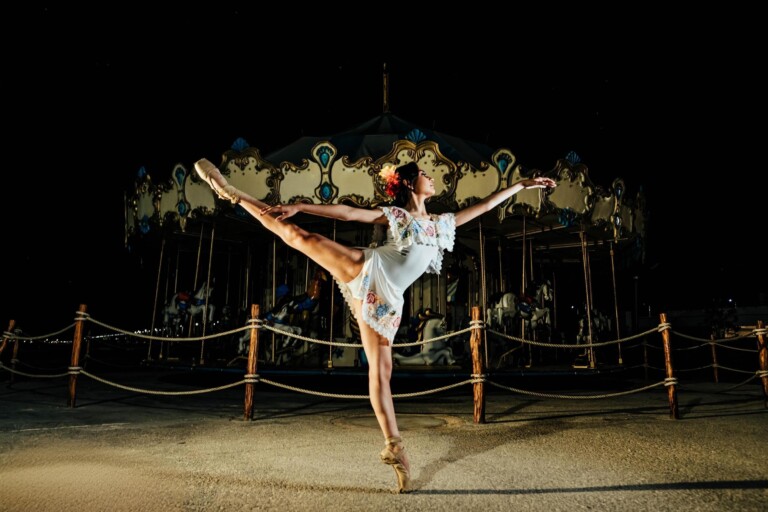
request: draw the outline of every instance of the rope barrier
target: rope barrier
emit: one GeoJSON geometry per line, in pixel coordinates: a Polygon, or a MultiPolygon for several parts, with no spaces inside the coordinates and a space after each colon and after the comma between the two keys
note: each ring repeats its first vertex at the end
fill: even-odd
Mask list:
{"type": "MultiPolygon", "coordinates": [[[[304,341],[333,346],[344,347],[353,347],[358,348],[362,346],[361,343],[349,343],[323,340],[304,336],[296,333],[293,333],[265,324],[263,328],[288,337],[304,341]]],[[[392,348],[415,346],[429,344],[437,341],[454,337],[472,330],[471,327],[443,335],[420,341],[405,343],[392,343],[392,348]]]]}
{"type": "MultiPolygon", "coordinates": [[[[69,366],[66,373],[48,375],[26,373],[7,367],[0,362],[0,368],[19,375],[36,378],[54,378],[82,374],[107,385],[133,392],[157,395],[194,395],[224,390],[244,384],[262,383],[301,393],[332,398],[369,399],[370,395],[359,395],[328,393],[292,386],[263,378],[258,374],[245,374],[242,380],[211,388],[187,391],[161,391],[123,385],[100,377],[87,371],[80,366],[69,366]]],[[[662,381],[636,389],[614,393],[587,395],[575,395],[535,392],[502,385],[489,379],[486,373],[471,373],[468,379],[441,387],[411,393],[393,394],[393,398],[409,398],[438,393],[465,385],[487,382],[495,387],[526,395],[549,398],[585,400],[622,396],[645,391],[662,385],[666,387],[678,385],[678,380],[671,376],[662,381]]],[[[164,341],[195,341],[226,336],[253,329],[264,329],[304,341],[327,345],[359,348],[361,343],[345,343],[315,339],[284,331],[270,325],[258,318],[248,320],[245,326],[203,337],[173,338],[141,334],[120,329],[92,318],[87,313],[78,312],[74,322],[90,321],[107,329],[133,337],[164,341]]],[[[476,329],[485,329],[498,336],[520,342],[544,347],[585,349],[591,347],[599,347],[621,343],[644,337],[656,332],[672,331],[670,322],[664,322],[642,333],[610,341],[595,343],[563,344],[542,342],[511,336],[488,328],[482,320],[469,321],[470,327],[426,340],[409,343],[394,343],[392,347],[401,347],[422,345],[458,336],[476,329]]],[[[690,350],[726,341],[732,341],[751,336],[765,334],[768,329],[755,329],[750,335],[716,340],[705,339],[674,332],[684,338],[702,341],[701,345],[676,350],[690,350]]],[[[71,329],[75,324],[47,335],[26,338],[10,332],[4,332],[5,337],[13,339],[34,340],[53,337],[71,329]]],[[[734,389],[756,378],[768,378],[768,370],[758,370],[745,381],[729,389],[734,389]]],[[[714,364],[706,366],[675,371],[692,371],[715,367],[735,372],[753,373],[714,364]]],[[[643,367],[661,371],[666,370],[641,364],[624,369],[643,367]]],[[[748,352],[757,352],[753,350],[721,345],[726,348],[748,352]]],[[[625,348],[636,348],[642,346],[657,348],[645,342],[625,348]]],[[[13,359],[14,365],[20,361],[13,359]]]]}
{"type": "MultiPolygon", "coordinates": [[[[170,341],[174,342],[191,341],[198,341],[230,335],[257,327],[245,326],[226,331],[220,332],[201,337],[171,337],[148,335],[129,331],[118,328],[91,318],[88,319],[95,324],[114,331],[120,333],[133,337],[150,340],[159,341],[170,341]]],[[[259,323],[264,321],[256,319],[259,323]]]]}
{"type": "MultiPolygon", "coordinates": [[[[261,377],[261,382],[277,387],[297,392],[318,396],[333,398],[356,399],[369,399],[370,395],[360,395],[338,394],[315,391],[284,384],[267,379],[261,377]]],[[[392,398],[407,398],[437,393],[467,384],[472,383],[471,379],[456,383],[419,392],[399,394],[393,394],[392,398]]]]}
{"type": "Polygon", "coordinates": [[[567,395],[561,394],[543,393],[528,391],[502,385],[492,381],[486,381],[491,385],[517,393],[532,396],[547,398],[572,399],[577,399],[581,400],[586,399],[600,399],[627,395],[643,391],[663,385],[665,381],[661,381],[644,387],[622,392],[608,394],[592,395],[567,395]]]}
{"type": "Polygon", "coordinates": [[[73,328],[75,324],[73,323],[57,331],[47,334],[36,336],[26,336],[20,335],[13,333],[8,332],[4,332],[3,336],[5,337],[22,341],[33,341],[45,339],[53,337],[61,334],[73,328]]]}
{"type": "Polygon", "coordinates": [[[134,387],[124,385],[113,382],[97,376],[88,372],[85,370],[80,370],[80,373],[102,383],[121,389],[140,393],[156,395],[194,395],[223,390],[235,387],[244,383],[246,381],[242,380],[228,384],[211,388],[187,391],[160,391],[134,387]]]}
{"type": "Polygon", "coordinates": [[[33,374],[24,372],[8,367],[4,365],[0,361],[0,368],[14,374],[34,378],[56,378],[68,376],[68,372],[56,374],[33,374]]]}

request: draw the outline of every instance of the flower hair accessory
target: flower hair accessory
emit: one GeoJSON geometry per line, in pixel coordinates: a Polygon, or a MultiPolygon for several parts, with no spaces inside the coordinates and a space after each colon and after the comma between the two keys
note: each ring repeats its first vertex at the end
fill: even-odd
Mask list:
{"type": "Polygon", "coordinates": [[[395,197],[401,185],[401,180],[399,175],[396,171],[396,167],[391,164],[385,164],[380,171],[379,175],[385,184],[385,191],[387,195],[393,198],[395,197]]]}

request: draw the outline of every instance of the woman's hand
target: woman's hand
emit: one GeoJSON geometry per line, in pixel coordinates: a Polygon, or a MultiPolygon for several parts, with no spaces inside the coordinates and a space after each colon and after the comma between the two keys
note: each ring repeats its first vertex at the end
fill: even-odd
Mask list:
{"type": "Polygon", "coordinates": [[[532,188],[553,188],[557,186],[556,182],[550,178],[542,177],[537,177],[526,179],[521,181],[521,183],[525,189],[532,188]]]}
{"type": "Polygon", "coordinates": [[[286,205],[276,204],[278,205],[269,206],[261,209],[260,213],[261,215],[270,214],[274,216],[276,220],[281,221],[291,217],[300,212],[299,205],[295,204],[291,205],[286,205]]]}

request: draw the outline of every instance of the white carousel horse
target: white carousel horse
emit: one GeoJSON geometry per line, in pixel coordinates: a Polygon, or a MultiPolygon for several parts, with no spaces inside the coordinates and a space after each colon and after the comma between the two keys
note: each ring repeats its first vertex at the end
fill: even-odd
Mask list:
{"type": "Polygon", "coordinates": [[[537,287],[533,297],[527,300],[518,302],[518,314],[524,320],[526,332],[530,333],[540,327],[549,328],[551,323],[550,308],[547,304],[553,301],[553,297],[549,282],[545,281],[537,287]]]}
{"type": "Polygon", "coordinates": [[[509,327],[512,321],[518,313],[517,298],[512,292],[505,292],[497,300],[492,298],[493,306],[487,309],[487,317],[491,328],[497,329],[509,327]]]}
{"type": "MultiPolygon", "coordinates": [[[[426,343],[420,346],[420,351],[415,354],[406,356],[393,351],[393,359],[397,365],[453,365],[456,361],[454,357],[452,348],[447,344],[447,339],[441,339],[435,341],[426,343]]],[[[419,328],[419,332],[418,341],[430,340],[437,337],[443,336],[446,332],[446,326],[443,316],[427,310],[419,328]]]]}
{"type": "Polygon", "coordinates": [[[209,324],[213,321],[215,310],[215,306],[209,302],[210,297],[213,291],[213,285],[208,290],[208,283],[204,282],[197,291],[193,294],[186,292],[178,292],[171,297],[166,303],[163,310],[163,325],[175,333],[182,325],[182,320],[187,320],[192,319],[193,322],[196,316],[204,316],[209,324]]]}
{"type": "Polygon", "coordinates": [[[511,325],[511,321],[518,317],[524,319],[526,331],[533,327],[550,324],[550,308],[547,304],[553,301],[553,297],[549,282],[545,281],[537,287],[533,297],[524,297],[520,299],[511,292],[503,293],[487,311],[487,317],[492,328],[502,328],[511,325]]]}

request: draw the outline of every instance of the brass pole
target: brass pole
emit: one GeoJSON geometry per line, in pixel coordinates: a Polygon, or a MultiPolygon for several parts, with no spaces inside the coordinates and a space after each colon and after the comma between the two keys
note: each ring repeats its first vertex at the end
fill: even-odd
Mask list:
{"type": "MultiPolygon", "coordinates": [[[[617,340],[621,339],[619,317],[616,277],[614,257],[614,251],[613,242],[611,242],[610,247],[611,267],[613,287],[614,305],[616,332],[617,340]]],[[[617,343],[618,353],[618,364],[623,365],[623,359],[622,355],[621,342],[617,343]]]]}
{"type": "MultiPolygon", "coordinates": [[[[159,292],[161,273],[163,263],[165,242],[166,240],[164,235],[161,242],[161,247],[159,260],[154,303],[152,314],[151,328],[150,332],[154,337],[155,333],[155,326],[157,309],[158,309],[159,292]]],[[[152,338],[148,342],[147,360],[152,361],[151,351],[152,347],[152,338]]]]}
{"type": "MultiPolygon", "coordinates": [[[[198,246],[197,258],[195,268],[195,272],[193,285],[192,289],[197,292],[198,286],[199,269],[201,257],[201,253],[204,230],[204,225],[201,225],[201,228],[198,246]]],[[[189,316],[188,329],[187,336],[190,337],[192,336],[192,323],[193,319],[191,313],[189,316]]]]}
{"type": "MultiPolygon", "coordinates": [[[[486,307],[486,273],[485,269],[486,267],[484,247],[485,243],[482,230],[482,222],[478,220],[478,231],[480,255],[481,287],[481,303],[484,313],[487,312],[486,307]]],[[[487,337],[487,331],[483,329],[484,349],[485,365],[489,367],[489,361],[487,337]]],[[[489,321],[483,315],[484,321],[489,321]]]]}
{"type": "Polygon", "coordinates": [[[202,334],[200,356],[200,363],[201,365],[205,364],[204,356],[205,336],[206,335],[207,319],[210,306],[211,282],[211,274],[213,254],[213,248],[215,236],[215,225],[212,225],[211,238],[209,249],[209,255],[205,297],[204,308],[202,316],[202,334]]]}

